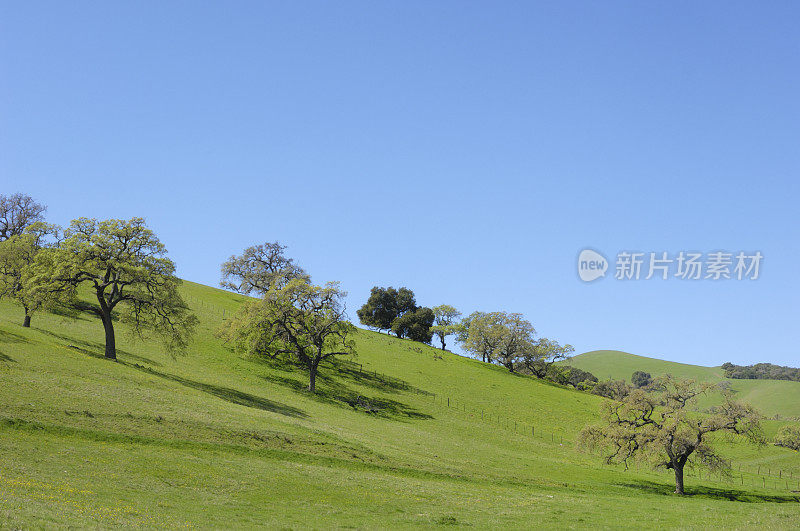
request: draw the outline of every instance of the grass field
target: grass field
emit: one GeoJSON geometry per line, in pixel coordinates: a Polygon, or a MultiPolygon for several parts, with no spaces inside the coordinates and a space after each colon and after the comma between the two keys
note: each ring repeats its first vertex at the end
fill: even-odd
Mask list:
{"type": "MultiPolygon", "coordinates": [[[[69,526],[351,528],[454,526],[489,527],[667,527],[791,528],[800,523],[800,454],[771,446],[759,448],[728,440],[720,442],[735,466],[733,477],[719,478],[691,472],[687,480],[688,497],[674,497],[670,473],[640,466],[626,470],[604,464],[599,457],[578,452],[573,443],[580,428],[596,420],[601,398],[538,381],[416,343],[366,331],[357,334],[357,356],[322,367],[317,396],[305,392],[306,374],[294,367],[231,354],[213,335],[217,327],[240,304],[241,296],[186,282],[182,289],[202,323],[187,355],[173,359],[155,343],[127,337],[123,326],[118,326],[119,362],[102,359],[102,326],[89,314],[76,319],[44,314],[35,316],[31,330],[20,327],[21,309],[5,302],[0,309],[0,528],[69,526]]],[[[752,388],[747,395],[768,404],[771,391],[752,388]]],[[[684,366],[708,379],[719,370],[684,366]]]]}

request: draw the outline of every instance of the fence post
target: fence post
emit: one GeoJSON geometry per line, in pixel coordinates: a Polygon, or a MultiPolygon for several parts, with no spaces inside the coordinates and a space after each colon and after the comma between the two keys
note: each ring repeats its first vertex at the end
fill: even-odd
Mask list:
{"type": "Polygon", "coordinates": [[[447,406],[450,407],[450,399],[448,396],[447,401],[447,406]]]}
{"type": "Polygon", "coordinates": [[[532,436],[535,437],[535,428],[533,425],[531,431],[532,432],[532,436]]]}

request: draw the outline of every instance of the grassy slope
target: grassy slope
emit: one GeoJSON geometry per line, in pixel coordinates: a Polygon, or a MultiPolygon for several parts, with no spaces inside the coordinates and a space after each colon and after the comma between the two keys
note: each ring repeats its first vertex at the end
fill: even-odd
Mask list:
{"type": "Polygon", "coordinates": [[[682,377],[717,383],[728,381],[739,399],[752,404],[769,417],[779,416],[800,419],[800,382],[769,380],[747,380],[725,379],[723,370],[719,367],[705,367],[672,362],[640,356],[618,351],[601,350],[590,352],[573,357],[568,363],[591,372],[601,379],[609,378],[630,380],[633,371],[640,370],[656,375],[671,374],[682,377]]]}
{"type": "MultiPolygon", "coordinates": [[[[306,394],[304,372],[238,356],[227,351],[212,334],[224,317],[237,307],[241,297],[188,282],[182,289],[203,323],[188,356],[172,359],[155,343],[127,338],[119,325],[119,363],[101,360],[102,327],[91,315],[74,320],[52,315],[35,316],[32,330],[19,327],[19,308],[0,303],[0,516],[0,527],[40,525],[228,526],[341,527],[423,526],[454,523],[481,526],[631,526],[646,522],[663,527],[724,525],[728,527],[792,526],[800,519],[800,506],[782,482],[745,475],[747,484],[693,476],[687,482],[696,495],[679,500],[670,495],[670,475],[642,469],[626,471],[605,465],[596,457],[576,452],[572,443],[581,426],[596,419],[600,398],[540,382],[418,344],[364,331],[357,336],[358,357],[323,369],[319,397],[306,394]],[[383,408],[371,414],[350,406],[360,398],[383,408]]],[[[770,447],[760,450],[729,443],[726,450],[740,466],[780,468],[795,478],[800,477],[800,459],[796,453],[770,447]]]]}

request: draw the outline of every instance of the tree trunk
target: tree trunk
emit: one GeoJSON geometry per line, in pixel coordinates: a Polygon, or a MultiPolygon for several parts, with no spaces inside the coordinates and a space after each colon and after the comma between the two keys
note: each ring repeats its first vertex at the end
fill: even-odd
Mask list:
{"type": "Polygon", "coordinates": [[[311,393],[315,393],[315,383],[318,367],[318,362],[312,362],[309,367],[309,384],[308,389],[311,393]]]}
{"type": "Polygon", "coordinates": [[[684,495],[684,464],[676,464],[672,467],[674,468],[675,476],[676,488],[675,493],[679,495],[684,495]]]}
{"type": "Polygon", "coordinates": [[[31,316],[27,307],[24,308],[25,313],[24,317],[24,321],[22,326],[28,328],[30,327],[31,320],[31,316]]]}
{"type": "Polygon", "coordinates": [[[445,351],[445,340],[444,336],[440,336],[441,344],[441,350],[445,351]]]}
{"type": "Polygon", "coordinates": [[[113,326],[113,322],[110,313],[102,313],[101,316],[105,331],[105,357],[108,359],[116,360],[115,334],[113,326]]]}

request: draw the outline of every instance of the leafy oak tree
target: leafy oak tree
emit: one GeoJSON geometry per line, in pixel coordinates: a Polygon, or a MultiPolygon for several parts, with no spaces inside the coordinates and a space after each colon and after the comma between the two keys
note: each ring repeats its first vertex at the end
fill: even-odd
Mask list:
{"type": "Polygon", "coordinates": [[[0,298],[6,298],[14,300],[22,306],[24,311],[23,327],[30,327],[31,320],[33,313],[43,309],[52,309],[67,302],[67,293],[56,291],[52,292],[40,289],[32,280],[34,263],[37,255],[42,248],[54,246],[58,235],[58,227],[40,222],[36,222],[26,228],[24,234],[16,234],[0,242],[0,298]]]}
{"type": "Polygon", "coordinates": [[[632,375],[631,382],[636,388],[640,388],[648,386],[652,382],[652,378],[651,374],[643,371],[635,371],[632,375]]]}
{"type": "Polygon", "coordinates": [[[272,357],[284,357],[303,365],[308,369],[309,380],[308,391],[316,392],[316,379],[321,362],[329,357],[354,353],[354,343],[351,337],[357,330],[346,318],[344,300],[346,293],[339,289],[338,283],[328,283],[325,287],[314,286],[301,279],[292,279],[284,287],[270,289],[262,299],[250,301],[244,304],[234,318],[227,321],[220,331],[220,336],[232,344],[235,350],[257,355],[272,357]]]}
{"type": "Polygon", "coordinates": [[[551,369],[555,363],[568,359],[574,352],[574,347],[568,344],[562,345],[556,341],[546,338],[540,338],[532,342],[531,347],[525,350],[520,358],[519,364],[526,369],[525,370],[538,378],[546,378],[551,371],[551,369]]]}
{"type": "Polygon", "coordinates": [[[800,425],[795,424],[793,425],[786,425],[780,428],[774,441],[775,445],[791,449],[796,451],[800,451],[800,425]]]}
{"type": "Polygon", "coordinates": [[[502,312],[502,325],[501,340],[497,350],[497,360],[511,372],[515,372],[520,359],[524,359],[525,355],[531,351],[535,345],[534,337],[536,332],[533,326],[529,321],[525,320],[522,314],[516,313],[509,314],[502,312]]]}
{"type": "Polygon", "coordinates": [[[0,241],[6,240],[14,236],[18,236],[22,235],[26,228],[34,223],[44,221],[44,215],[46,207],[38,203],[29,196],[20,193],[16,193],[8,196],[4,195],[0,195],[0,241]]]}
{"type": "Polygon", "coordinates": [[[286,248],[277,242],[261,244],[249,247],[239,256],[233,255],[221,265],[221,287],[246,295],[252,293],[263,295],[274,287],[279,289],[287,285],[289,281],[300,278],[310,283],[310,276],[290,258],[283,255],[286,248]]]}
{"type": "Polygon", "coordinates": [[[412,340],[428,344],[431,342],[432,336],[431,328],[433,324],[435,317],[433,310],[425,307],[420,307],[413,311],[407,312],[394,320],[392,324],[392,331],[400,338],[406,337],[412,340]]]}
{"type": "Polygon", "coordinates": [[[442,351],[446,349],[446,337],[452,335],[458,334],[459,328],[459,317],[462,315],[452,306],[444,304],[432,308],[434,315],[434,322],[431,331],[440,339],[442,351]]]}
{"type": "Polygon", "coordinates": [[[385,288],[377,287],[372,287],[370,296],[367,301],[357,312],[360,322],[367,326],[379,330],[392,330],[393,323],[398,318],[409,312],[414,312],[417,308],[414,293],[410,289],[402,287],[398,290],[392,287],[385,288]]]}
{"type": "Polygon", "coordinates": [[[80,218],[71,223],[58,247],[42,249],[36,256],[31,282],[40,290],[47,292],[73,292],[80,284],[88,284],[98,303],[87,307],[101,319],[105,332],[105,358],[116,359],[115,318],[128,323],[132,332],[142,338],[149,331],[159,336],[168,350],[175,351],[185,348],[197,322],[177,291],[181,280],[174,275],[175,265],[166,255],[165,247],[142,219],[98,221],[94,219],[80,218]]]}
{"type": "Polygon", "coordinates": [[[496,359],[506,334],[506,329],[504,325],[506,315],[502,312],[473,312],[462,322],[463,328],[459,335],[463,348],[468,352],[485,362],[491,363],[496,359]]]}
{"type": "Polygon", "coordinates": [[[623,462],[627,466],[628,460],[635,458],[650,460],[657,466],[663,466],[675,472],[675,494],[684,495],[684,468],[690,463],[715,469],[727,469],[729,464],[714,451],[710,435],[717,432],[725,432],[743,436],[754,442],[763,443],[760,425],[760,417],[751,406],[735,402],[729,394],[723,394],[723,403],[708,414],[700,414],[688,408],[699,396],[719,388],[711,384],[687,380],[679,380],[666,376],[654,380],[649,389],[634,389],[622,400],[605,402],[603,406],[604,424],[585,428],[580,435],[581,442],[585,447],[602,449],[608,462],[623,462]]]}

